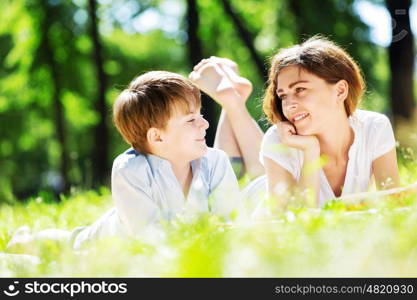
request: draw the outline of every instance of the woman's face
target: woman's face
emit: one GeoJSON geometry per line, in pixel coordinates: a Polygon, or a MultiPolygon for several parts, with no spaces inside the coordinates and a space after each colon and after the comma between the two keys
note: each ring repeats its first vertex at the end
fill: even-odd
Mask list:
{"type": "Polygon", "coordinates": [[[324,80],[317,76],[297,66],[289,66],[279,72],[277,80],[277,88],[276,92],[281,102],[282,110],[285,116],[296,128],[297,134],[302,135],[316,135],[328,129],[343,116],[344,108],[343,101],[346,97],[347,91],[347,86],[346,81],[342,80],[335,84],[329,84],[324,80]]]}

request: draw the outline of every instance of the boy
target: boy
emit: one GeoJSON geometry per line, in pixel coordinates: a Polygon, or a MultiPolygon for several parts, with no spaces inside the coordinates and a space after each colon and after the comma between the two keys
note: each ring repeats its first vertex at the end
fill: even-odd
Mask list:
{"type": "Polygon", "coordinates": [[[78,249],[89,240],[115,235],[124,236],[145,236],[155,228],[161,219],[170,220],[179,216],[191,217],[206,212],[214,213],[227,219],[235,208],[239,197],[239,187],[227,155],[221,150],[208,148],[205,142],[205,132],[209,125],[200,113],[201,103],[199,89],[187,79],[179,75],[163,71],[152,71],[135,78],[119,96],[113,106],[113,119],[118,130],[123,137],[132,147],[117,157],[113,163],[112,176],[112,196],[115,206],[90,226],[77,228],[71,232],[65,232],[54,229],[44,231],[31,235],[24,231],[16,233],[7,247],[11,250],[23,240],[27,241],[39,238],[69,238],[74,248],[78,249]]]}

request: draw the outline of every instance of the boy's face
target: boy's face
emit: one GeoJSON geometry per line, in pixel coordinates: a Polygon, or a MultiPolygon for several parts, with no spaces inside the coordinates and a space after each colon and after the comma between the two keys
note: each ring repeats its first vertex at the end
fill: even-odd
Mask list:
{"type": "Polygon", "coordinates": [[[208,122],[203,117],[200,113],[200,107],[195,107],[194,105],[190,105],[188,111],[180,108],[174,109],[171,117],[167,123],[166,129],[160,129],[160,138],[161,140],[158,146],[159,150],[159,155],[169,160],[179,162],[181,161],[186,162],[202,157],[207,151],[207,147],[205,139],[206,130],[209,126],[208,122]]]}

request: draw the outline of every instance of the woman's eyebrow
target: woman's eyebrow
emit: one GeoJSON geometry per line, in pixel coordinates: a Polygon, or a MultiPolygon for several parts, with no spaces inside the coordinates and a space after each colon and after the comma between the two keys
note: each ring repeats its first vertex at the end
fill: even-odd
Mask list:
{"type": "MultiPolygon", "coordinates": [[[[299,83],[307,83],[310,81],[304,80],[299,80],[294,82],[290,84],[289,84],[288,88],[291,88],[295,85],[299,83]]],[[[278,93],[283,91],[283,89],[278,89],[277,92],[278,93]]]]}

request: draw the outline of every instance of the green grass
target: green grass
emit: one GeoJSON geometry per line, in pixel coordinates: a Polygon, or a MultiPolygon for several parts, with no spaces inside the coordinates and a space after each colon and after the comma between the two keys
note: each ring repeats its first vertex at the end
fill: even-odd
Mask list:
{"type": "MultiPolygon", "coordinates": [[[[347,205],[333,200],[320,211],[314,211],[303,208],[293,208],[285,213],[275,216],[273,221],[234,226],[220,226],[217,217],[206,215],[192,222],[177,221],[166,227],[162,235],[152,241],[109,239],[98,242],[79,252],[74,252],[67,244],[45,243],[34,246],[33,252],[40,260],[38,264],[28,260],[0,255],[0,276],[34,277],[38,276],[111,277],[115,276],[134,277],[234,277],[247,276],[254,277],[323,276],[327,277],[364,276],[378,277],[391,276],[417,276],[417,194],[408,194],[401,197],[386,198],[355,205],[347,205]]],[[[34,231],[50,228],[72,229],[78,226],[90,224],[112,205],[109,190],[103,189],[99,191],[76,192],[59,203],[50,202],[46,194],[23,203],[11,205],[7,204],[0,206],[0,252],[4,252],[6,245],[14,231],[22,225],[27,225],[34,231]]],[[[400,169],[404,185],[417,181],[417,164],[414,155],[400,155],[400,169]]]]}

